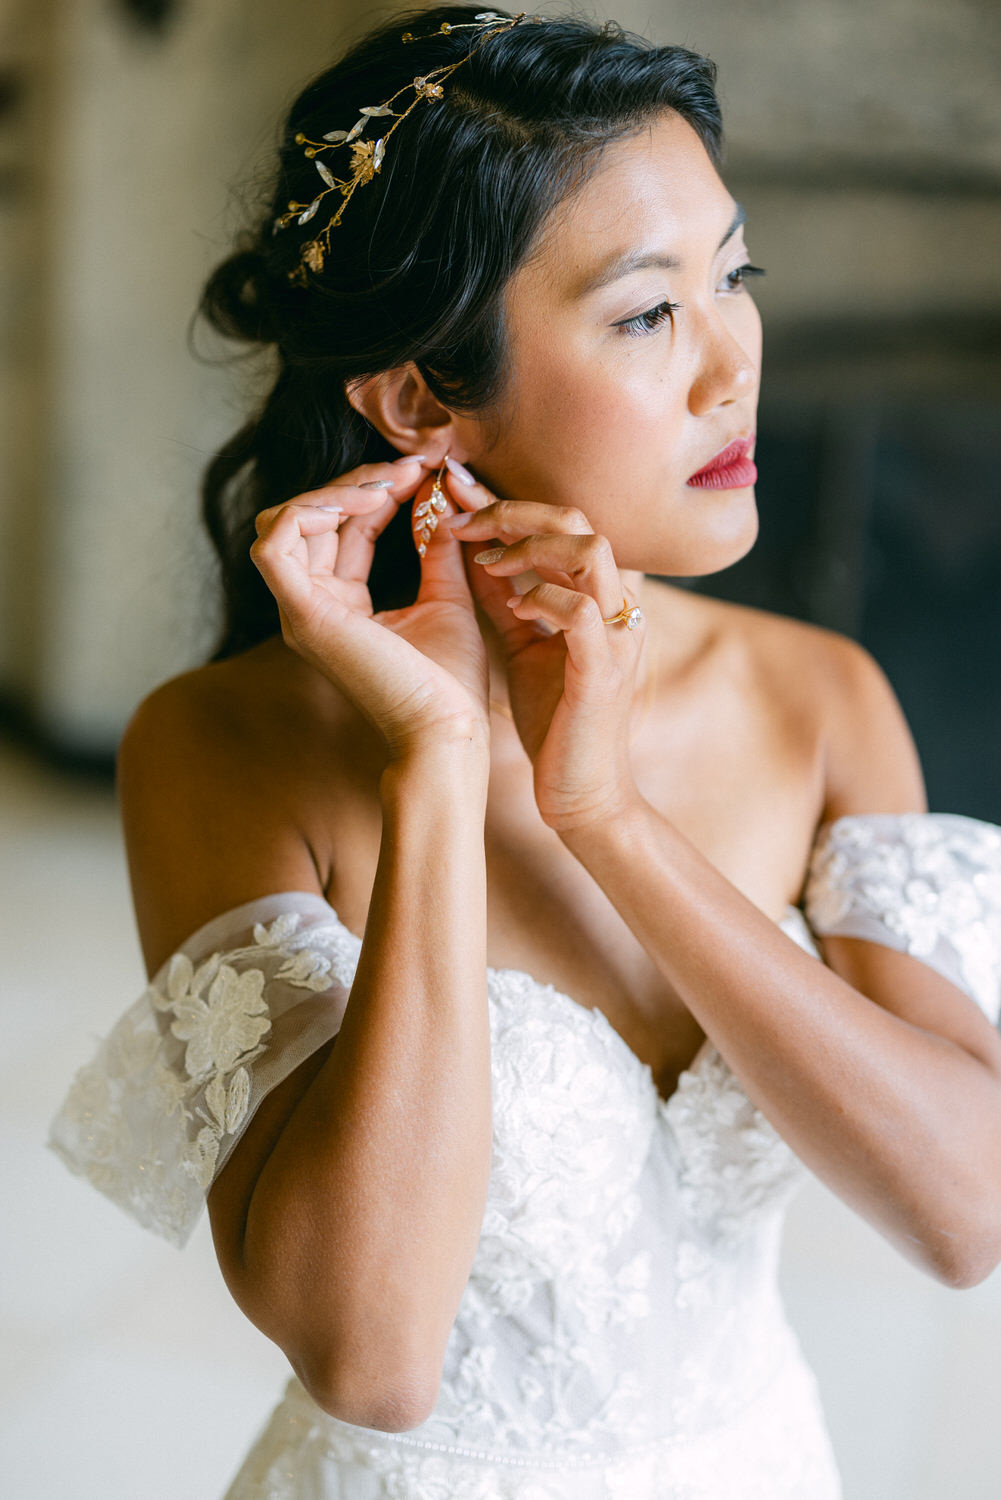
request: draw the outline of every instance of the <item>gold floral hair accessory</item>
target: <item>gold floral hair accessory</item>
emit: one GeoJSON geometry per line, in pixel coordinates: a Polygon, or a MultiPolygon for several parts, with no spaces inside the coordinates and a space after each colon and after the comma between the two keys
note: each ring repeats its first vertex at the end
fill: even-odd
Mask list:
{"type": "Polygon", "coordinates": [[[342,200],[322,231],[303,245],[297,266],[289,274],[289,281],[302,286],[308,285],[307,271],[321,272],[330,249],[329,234],[340,222],[344,208],[358,186],[369,183],[381,169],[387,140],[421,100],[439,100],[445,95],[441,82],[471,58],[487,40],[526,21],[543,22],[549,18],[522,12],[512,18],[487,10],[477,14],[473,22],[459,23],[442,22],[437,32],[416,38],[409,31],[402,33],[402,42],[407,43],[464,29],[482,31],[481,39],[457,62],[437,67],[406,85],[381,104],[361,107],[357,121],[350,130],[337,130],[325,133],[321,141],[312,141],[299,131],[295,138],[296,143],[303,146],[306,157],[314,160],[316,168],[325,186],[310,203],[289,202],[288,210],[273,221],[273,234],[296,222],[303,226],[315,216],[323,198],[333,191],[340,193],[342,200]],[[318,153],[343,147],[351,147],[350,176],[337,178],[325,162],[318,159],[318,153]],[[360,138],[372,119],[391,116],[395,122],[375,141],[360,138]],[[392,108],[394,102],[412,88],[414,97],[404,110],[397,111],[392,108]]]}

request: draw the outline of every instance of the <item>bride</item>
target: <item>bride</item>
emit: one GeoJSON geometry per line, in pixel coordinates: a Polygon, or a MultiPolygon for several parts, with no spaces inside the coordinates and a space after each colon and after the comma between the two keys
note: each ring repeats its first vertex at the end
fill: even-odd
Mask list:
{"type": "Polygon", "coordinates": [[[120,792],[139,929],[151,982],[76,1080],[51,1132],[56,1151],[144,1223],[183,1245],[206,1197],[221,1270],[238,1305],[285,1352],[294,1376],[229,1491],[229,1500],[311,1496],[419,1500],[831,1500],[841,1492],[817,1394],[775,1289],[779,1227],[790,1196],[811,1171],[929,1275],[955,1288],[975,1285],[1001,1260],[1001,829],[969,817],[929,813],[913,740],[885,675],[862,647],[829,631],[698,595],[662,579],[713,574],[745,556],[757,537],[753,452],[762,345],[742,212],[720,178],[721,129],[711,62],[605,25],[438,6],[380,25],[293,104],[268,215],[209,281],[203,310],[223,333],[274,347],[274,388],[207,472],[204,513],[221,560],[227,624],[212,662],[165,683],[138,707],[120,746],[120,792]]]}

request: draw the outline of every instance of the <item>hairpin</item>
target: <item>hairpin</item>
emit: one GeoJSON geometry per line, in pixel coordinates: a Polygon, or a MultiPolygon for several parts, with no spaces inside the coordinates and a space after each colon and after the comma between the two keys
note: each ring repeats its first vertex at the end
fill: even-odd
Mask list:
{"type": "Polygon", "coordinates": [[[343,211],[357,187],[369,183],[382,168],[387,140],[421,100],[439,100],[445,95],[441,82],[471,58],[488,39],[518,25],[521,21],[543,22],[549,18],[522,12],[512,18],[492,11],[478,12],[473,22],[461,23],[442,22],[437,31],[416,37],[410,31],[402,33],[402,42],[408,43],[465,29],[483,32],[480,40],[457,62],[440,66],[414,79],[381,104],[361,107],[358,120],[350,130],[337,130],[325,133],[321,141],[313,141],[299,131],[294,140],[304,147],[305,156],[313,160],[325,187],[308,203],[289,202],[287,211],[273,221],[273,234],[294,222],[304,226],[315,216],[324,197],[335,191],[341,194],[342,201],[322,231],[303,245],[297,266],[289,275],[289,281],[302,286],[308,285],[307,271],[321,272],[330,249],[329,234],[340,222],[343,211]],[[317,155],[344,146],[351,147],[350,175],[339,179],[317,155]],[[390,116],[394,122],[376,141],[360,139],[371,120],[390,116]],[[406,108],[398,111],[391,106],[411,88],[415,95],[406,108]]]}

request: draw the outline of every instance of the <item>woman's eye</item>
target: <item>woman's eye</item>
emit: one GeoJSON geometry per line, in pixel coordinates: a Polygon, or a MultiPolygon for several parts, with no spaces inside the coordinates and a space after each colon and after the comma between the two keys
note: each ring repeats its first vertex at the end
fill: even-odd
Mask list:
{"type": "MultiPolygon", "coordinates": [[[[651,334],[681,308],[681,304],[665,300],[654,307],[636,316],[620,321],[613,325],[629,336],[642,336],[651,334]]],[[[765,270],[748,263],[738,267],[727,273],[723,279],[726,291],[739,292],[749,277],[766,275],[765,270]]]]}
{"type": "Polygon", "coordinates": [[[765,269],[749,264],[744,264],[727,273],[724,279],[728,291],[739,291],[748,277],[766,275],[765,269]]]}
{"type": "Polygon", "coordinates": [[[638,315],[621,321],[612,326],[622,329],[629,336],[643,336],[653,332],[666,321],[670,320],[672,313],[678,309],[681,305],[668,301],[663,301],[656,306],[638,315]]]}

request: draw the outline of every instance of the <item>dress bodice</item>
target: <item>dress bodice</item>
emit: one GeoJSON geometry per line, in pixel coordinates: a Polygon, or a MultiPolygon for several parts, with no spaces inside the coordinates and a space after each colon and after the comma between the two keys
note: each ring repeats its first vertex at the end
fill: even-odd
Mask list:
{"type": "MultiPolygon", "coordinates": [[[[315,1462],[382,1475],[385,1489],[344,1488],[343,1494],[580,1500],[600,1497],[835,1497],[838,1487],[813,1386],[779,1302],[776,1277],[782,1213],[807,1171],[744,1090],[708,1037],[669,1100],[606,1017],[518,970],[488,970],[493,1116],[492,1161],[480,1240],[448,1344],[438,1406],[426,1422],[408,1433],[390,1434],[349,1426],[319,1411],[295,1380],[227,1500],[342,1491],[275,1488],[277,1467],[307,1449],[315,1462]],[[747,1454],[767,1441],[771,1457],[757,1489],[747,1454]],[[729,1487],[704,1489],[707,1457],[716,1476],[734,1475],[729,1487]],[[776,1469],[775,1450],[787,1445],[788,1476],[776,1469]]],[[[79,1074],[52,1128],[50,1143],[70,1165],[149,1226],[184,1244],[216,1175],[262,1097],[340,1026],[362,944],[323,899],[309,892],[281,892],[246,904],[207,923],[170,958],[79,1074]]],[[[909,814],[843,818],[823,826],[813,850],[802,908],[789,907],[778,924],[791,940],[820,960],[814,936],[839,932],[899,947],[939,970],[997,1020],[1001,974],[1001,828],[957,815],[909,814]]]]}

